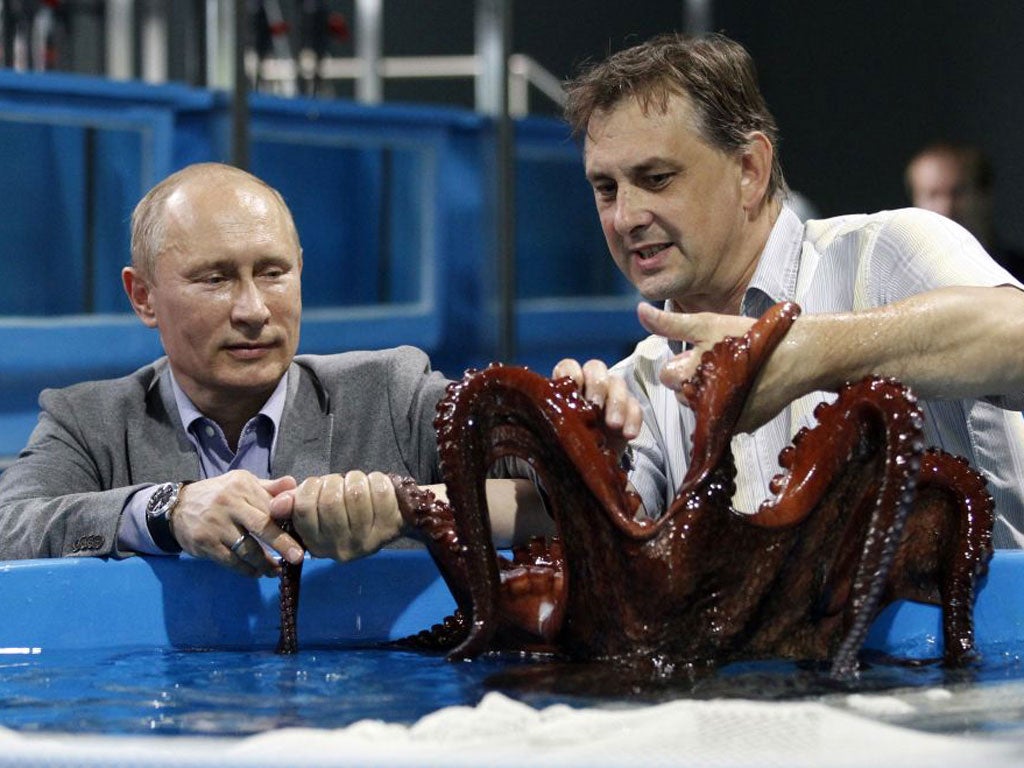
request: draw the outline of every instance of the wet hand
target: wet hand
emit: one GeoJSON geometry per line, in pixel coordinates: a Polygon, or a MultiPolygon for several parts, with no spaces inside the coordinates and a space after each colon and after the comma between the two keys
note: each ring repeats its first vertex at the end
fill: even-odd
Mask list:
{"type": "Polygon", "coordinates": [[[246,576],[276,575],[280,571],[276,559],[263,547],[264,543],[292,563],[302,560],[303,551],[295,539],[283,531],[270,516],[270,501],[278,494],[296,488],[295,479],[287,476],[273,480],[260,479],[247,471],[235,470],[217,477],[192,483],[183,487],[171,518],[172,531],[184,551],[192,555],[212,560],[246,576]]]}
{"type": "MultiPolygon", "coordinates": [[[[728,314],[666,312],[642,303],[638,308],[638,316],[642,324],[652,333],[691,344],[693,348],[673,357],[664,367],[659,377],[663,384],[676,391],[676,397],[682,404],[687,404],[681,390],[685,382],[695,375],[703,354],[724,338],[743,336],[756,321],[751,318],[728,314]]],[[[807,384],[808,358],[797,329],[802,323],[805,328],[807,320],[799,318],[784,340],[776,348],[756,377],[736,425],[737,432],[751,432],[768,422],[796,398],[815,389],[807,384]]]]}
{"type": "Polygon", "coordinates": [[[631,395],[623,378],[609,372],[606,365],[598,360],[591,360],[581,365],[574,359],[563,359],[553,369],[552,378],[569,377],[574,381],[582,396],[604,413],[604,427],[610,446],[620,456],[625,450],[628,442],[639,435],[642,424],[642,410],[636,398],[631,395]]]}
{"type": "Polygon", "coordinates": [[[728,336],[740,337],[755,323],[754,319],[742,316],[702,312],[695,313],[667,312],[643,302],[638,307],[638,317],[641,323],[649,332],[669,339],[687,343],[692,347],[673,357],[664,367],[660,375],[661,382],[678,393],[684,383],[695,375],[704,351],[710,350],[714,344],[728,336]]]}
{"type": "Polygon", "coordinates": [[[343,562],[371,554],[401,533],[403,524],[393,484],[385,473],[353,470],[343,474],[337,473],[305,479],[294,491],[287,491],[275,497],[270,507],[276,520],[291,518],[295,529],[313,556],[330,558],[343,562]]]}

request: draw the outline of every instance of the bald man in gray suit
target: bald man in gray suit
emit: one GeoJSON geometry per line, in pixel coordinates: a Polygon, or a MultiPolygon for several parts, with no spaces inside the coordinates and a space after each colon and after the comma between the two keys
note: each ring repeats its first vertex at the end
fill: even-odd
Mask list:
{"type": "MultiPolygon", "coordinates": [[[[402,533],[402,523],[389,473],[409,475],[444,498],[432,421],[448,380],[431,369],[426,354],[411,347],[323,356],[296,355],[301,313],[301,248],[292,217],[280,194],[256,177],[226,165],[210,163],[186,167],[151,189],[132,216],[132,264],[121,272],[124,288],[140,321],[158,330],[166,356],[126,377],[42,392],[40,420],[21,456],[0,477],[0,558],[186,553],[211,559],[247,576],[278,573],[278,555],[294,563],[304,555],[299,543],[278,524],[289,517],[310,554],[344,561],[370,553],[402,533]]],[[[496,542],[504,544],[549,527],[538,494],[529,479],[488,480],[488,496],[496,542]]],[[[603,404],[608,434],[622,447],[640,431],[640,409],[620,379],[589,382],[585,396],[603,404]]]]}

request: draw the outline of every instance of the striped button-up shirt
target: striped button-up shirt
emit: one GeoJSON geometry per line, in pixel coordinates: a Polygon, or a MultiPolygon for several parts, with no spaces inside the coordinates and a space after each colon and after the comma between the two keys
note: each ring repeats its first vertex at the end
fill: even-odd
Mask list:
{"type": "MultiPolygon", "coordinates": [[[[796,301],[805,314],[855,311],[884,305],[942,286],[1021,285],[990,258],[972,236],[953,222],[925,211],[910,209],[803,222],[790,210],[784,207],[768,240],[743,301],[742,314],[756,318],[777,301],[796,301]]],[[[977,400],[923,400],[925,443],[965,457],[985,474],[996,505],[997,520],[993,538],[997,547],[1024,547],[1024,421],[1019,410],[1024,407],[1024,392],[992,402],[977,400]]],[[[614,367],[627,381],[644,409],[644,427],[633,445],[633,467],[630,476],[649,513],[658,517],[672,500],[689,466],[694,416],[657,377],[679,346],[653,335],[642,341],[632,355],[614,367]]],[[[779,472],[778,455],[799,428],[814,425],[813,408],[821,401],[835,399],[835,394],[819,392],[799,398],[773,420],[751,434],[737,434],[731,442],[738,470],[733,506],[742,512],[754,512],[769,495],[769,481],[779,472]]]]}

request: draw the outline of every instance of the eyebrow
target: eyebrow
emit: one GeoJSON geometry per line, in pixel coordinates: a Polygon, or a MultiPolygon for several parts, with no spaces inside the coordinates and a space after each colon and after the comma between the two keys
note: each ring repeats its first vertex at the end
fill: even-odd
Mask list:
{"type": "MultiPolygon", "coordinates": [[[[661,166],[669,166],[677,170],[681,170],[677,163],[671,161],[665,158],[654,156],[645,159],[627,168],[627,177],[633,178],[644,174],[652,170],[661,166]]],[[[585,168],[585,175],[588,180],[593,180],[601,178],[609,178],[609,174],[598,171],[593,173],[585,168]]]]}
{"type": "MultiPolygon", "coordinates": [[[[219,258],[197,264],[188,274],[198,274],[209,271],[236,272],[239,265],[234,259],[226,258],[219,258]]],[[[255,268],[268,265],[291,266],[295,263],[285,254],[267,254],[257,258],[253,264],[255,268]]]]}

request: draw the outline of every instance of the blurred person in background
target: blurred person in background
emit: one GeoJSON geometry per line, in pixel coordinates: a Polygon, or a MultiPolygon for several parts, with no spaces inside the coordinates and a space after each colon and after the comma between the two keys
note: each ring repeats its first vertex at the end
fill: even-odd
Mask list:
{"type": "Polygon", "coordinates": [[[996,236],[993,218],[993,197],[994,175],[991,162],[980,148],[971,145],[943,141],[930,144],[915,154],[906,167],[904,180],[908,196],[913,206],[938,213],[959,223],[974,235],[994,259],[1003,265],[1019,280],[1024,280],[1024,252],[1006,247],[996,236]]]}

